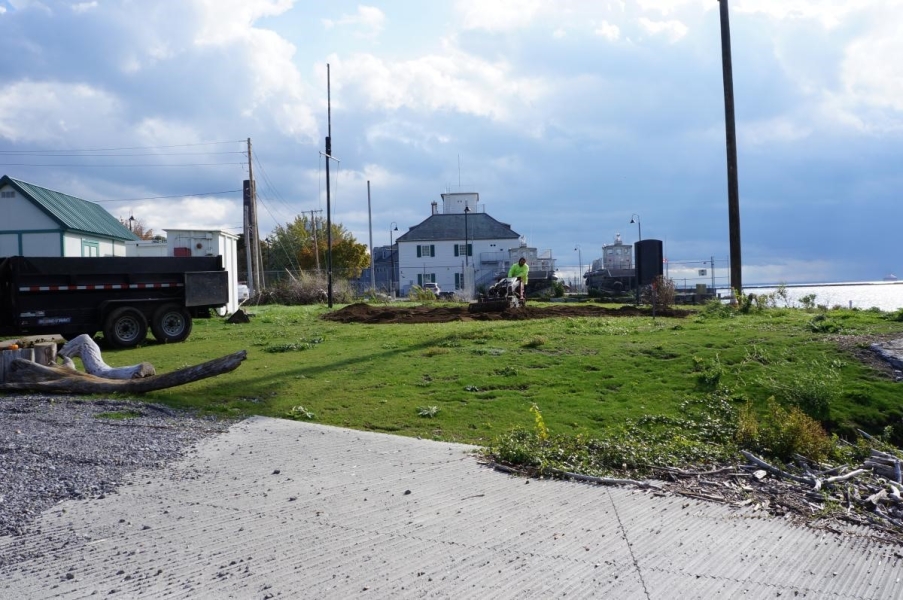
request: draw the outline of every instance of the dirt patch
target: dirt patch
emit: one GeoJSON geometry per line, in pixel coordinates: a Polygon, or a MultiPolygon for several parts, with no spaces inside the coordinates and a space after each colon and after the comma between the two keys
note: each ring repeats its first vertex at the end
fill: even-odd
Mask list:
{"type": "MultiPolygon", "coordinates": [[[[439,323],[459,321],[508,321],[570,317],[653,317],[652,308],[646,307],[625,306],[618,308],[611,308],[590,304],[528,305],[524,307],[495,312],[470,313],[467,305],[374,306],[362,303],[357,303],[323,315],[323,319],[347,323],[385,324],[392,323],[439,323]]],[[[655,317],[684,318],[691,315],[693,311],[671,308],[656,310],[655,317]]]]}

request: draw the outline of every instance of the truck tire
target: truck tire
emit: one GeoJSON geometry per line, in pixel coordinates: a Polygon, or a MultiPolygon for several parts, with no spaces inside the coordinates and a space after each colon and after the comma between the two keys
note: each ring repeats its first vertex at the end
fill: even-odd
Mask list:
{"type": "Polygon", "coordinates": [[[165,304],[155,311],[151,324],[151,328],[154,336],[160,343],[174,343],[183,341],[190,335],[192,328],[192,318],[187,309],[176,304],[165,304]]]}
{"type": "Polygon", "coordinates": [[[129,307],[121,307],[112,311],[106,319],[104,327],[104,338],[110,346],[117,348],[127,348],[136,346],[146,339],[148,326],[147,321],[143,314],[136,309],[129,307]]]}

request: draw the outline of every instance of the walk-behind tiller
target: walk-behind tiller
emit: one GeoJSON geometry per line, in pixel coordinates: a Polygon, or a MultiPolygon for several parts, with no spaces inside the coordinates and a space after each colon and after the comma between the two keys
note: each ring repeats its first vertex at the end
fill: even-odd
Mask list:
{"type": "Polygon", "coordinates": [[[514,309],[522,307],[525,303],[520,296],[520,281],[514,277],[508,277],[499,280],[487,290],[485,294],[479,294],[477,301],[472,303],[468,306],[468,311],[472,313],[487,312],[500,312],[509,309],[514,309]]]}

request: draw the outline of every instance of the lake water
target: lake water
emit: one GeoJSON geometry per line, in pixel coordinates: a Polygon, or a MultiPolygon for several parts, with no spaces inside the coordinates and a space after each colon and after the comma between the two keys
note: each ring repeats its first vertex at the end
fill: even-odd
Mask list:
{"type": "MultiPolygon", "coordinates": [[[[868,309],[874,307],[890,312],[903,308],[903,281],[890,282],[884,281],[875,282],[857,282],[814,284],[784,284],[791,306],[800,306],[799,299],[808,295],[815,294],[815,304],[831,307],[839,305],[848,308],[868,309]]],[[[745,293],[766,294],[776,291],[778,286],[755,286],[744,286],[745,293]]],[[[718,293],[723,297],[729,297],[730,291],[725,289],[719,289],[718,293]]]]}

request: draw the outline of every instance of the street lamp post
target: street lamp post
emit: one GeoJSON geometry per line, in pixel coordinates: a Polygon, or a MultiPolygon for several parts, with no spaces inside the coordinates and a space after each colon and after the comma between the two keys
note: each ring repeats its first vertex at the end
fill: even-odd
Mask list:
{"type": "MultiPolygon", "coordinates": [[[[635,244],[634,249],[634,268],[636,288],[636,304],[639,305],[640,301],[640,292],[639,271],[640,267],[637,260],[637,249],[635,244]]],[[[631,217],[630,224],[636,223],[638,227],[638,241],[642,241],[640,217],[634,213],[631,217]]]]}
{"type": "Polygon", "coordinates": [[[584,288],[583,268],[582,259],[582,252],[579,244],[574,248],[578,253],[578,259],[580,283],[578,285],[578,289],[584,288]]]}
{"type": "Polygon", "coordinates": [[[641,227],[640,219],[639,215],[633,213],[630,221],[630,225],[636,223],[638,226],[638,240],[640,241],[642,240],[641,227]]]}
{"type": "Polygon", "coordinates": [[[390,286],[390,296],[395,297],[395,254],[393,236],[393,231],[398,231],[396,222],[392,222],[390,225],[390,253],[391,263],[390,286]]]}

